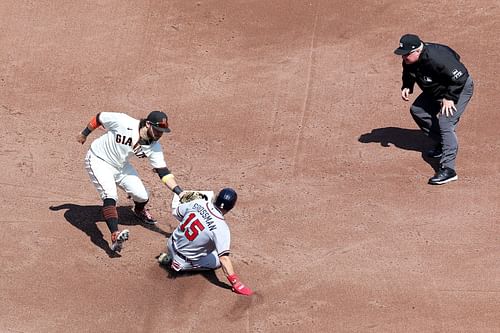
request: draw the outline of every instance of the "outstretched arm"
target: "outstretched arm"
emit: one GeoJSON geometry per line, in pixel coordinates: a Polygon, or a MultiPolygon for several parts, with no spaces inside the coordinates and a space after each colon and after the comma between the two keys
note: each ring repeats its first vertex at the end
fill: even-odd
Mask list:
{"type": "Polygon", "coordinates": [[[163,183],[172,191],[180,197],[182,197],[183,193],[183,191],[179,185],[177,183],[174,176],[167,167],[163,167],[165,168],[159,168],[155,169],[163,183]]]}
{"type": "Polygon", "coordinates": [[[83,144],[85,143],[87,138],[90,133],[101,125],[100,121],[99,120],[99,113],[93,117],[84,129],[84,130],[77,135],[77,141],[83,144]]]}
{"type": "Polygon", "coordinates": [[[253,291],[242,283],[239,278],[235,273],[233,268],[232,263],[228,255],[224,255],[219,257],[223,271],[226,277],[231,284],[233,292],[243,295],[249,296],[253,294],[253,291]]]}

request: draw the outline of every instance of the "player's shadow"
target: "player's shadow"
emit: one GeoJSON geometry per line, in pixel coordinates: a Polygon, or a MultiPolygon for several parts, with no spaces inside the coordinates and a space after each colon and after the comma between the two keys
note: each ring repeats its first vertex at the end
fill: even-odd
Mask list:
{"type": "Polygon", "coordinates": [[[180,278],[188,276],[196,275],[200,275],[204,277],[208,281],[213,284],[221,288],[226,289],[231,289],[230,285],[222,281],[220,281],[215,272],[215,270],[207,270],[193,271],[177,272],[170,267],[167,267],[163,265],[158,265],[167,272],[168,279],[173,279],[180,278]]]}
{"type": "Polygon", "coordinates": [[[379,143],[381,146],[386,147],[394,146],[401,149],[419,152],[424,160],[436,171],[439,169],[439,159],[428,158],[425,153],[427,150],[432,148],[435,144],[432,140],[425,135],[420,129],[408,129],[393,127],[386,127],[384,128],[380,128],[374,129],[369,133],[362,134],[359,138],[358,141],[362,143],[379,143]]]}
{"type": "MultiPolygon", "coordinates": [[[[65,219],[72,225],[85,233],[90,238],[91,242],[106,252],[109,257],[120,257],[120,255],[110,249],[110,234],[104,236],[97,226],[96,223],[100,221],[105,221],[102,214],[102,206],[94,205],[83,206],[69,203],[65,203],[57,206],[50,206],[49,209],[53,211],[65,210],[64,215],[65,219]],[[105,239],[109,239],[109,242],[105,239]]],[[[141,222],[132,212],[131,207],[123,206],[117,208],[119,219],[119,224],[128,226],[139,225],[152,231],[163,235],[168,238],[171,234],[167,232],[155,225],[148,225],[141,222]]]]}

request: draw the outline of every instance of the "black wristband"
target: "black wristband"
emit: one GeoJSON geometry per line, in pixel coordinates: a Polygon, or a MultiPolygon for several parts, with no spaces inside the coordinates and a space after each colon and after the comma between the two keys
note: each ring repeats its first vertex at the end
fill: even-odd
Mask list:
{"type": "Polygon", "coordinates": [[[181,195],[179,194],[183,192],[181,188],[179,187],[181,186],[176,185],[178,186],[175,186],[172,190],[175,194],[179,195],[181,195]]]}
{"type": "Polygon", "coordinates": [[[80,133],[86,137],[91,133],[91,130],[87,127],[80,133]]]}

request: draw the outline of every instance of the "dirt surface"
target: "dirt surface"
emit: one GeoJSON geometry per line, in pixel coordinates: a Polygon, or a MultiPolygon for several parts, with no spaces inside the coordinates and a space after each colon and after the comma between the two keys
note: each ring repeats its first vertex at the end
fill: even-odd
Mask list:
{"type": "Polygon", "coordinates": [[[320,0],[300,1],[162,1],[34,1],[4,0],[0,2],[0,109],[3,150],[0,155],[2,202],[0,268],[0,332],[500,332],[500,249],[499,194],[500,177],[498,68],[500,12],[497,0],[400,2],[395,0],[359,1],[320,0]],[[113,256],[108,247],[109,233],[100,213],[100,201],[82,163],[89,144],[79,145],[74,138],[94,114],[101,111],[125,112],[140,119],[156,108],[168,113],[173,133],[161,139],[168,163],[183,188],[210,189],[232,186],[240,192],[238,206],[227,216],[232,232],[233,263],[242,280],[257,292],[250,299],[231,293],[222,274],[172,277],[154,261],[164,248],[165,238],[176,225],[168,208],[173,195],[164,187],[145,161],[133,161],[151,193],[150,209],[159,220],[158,228],[146,228],[130,215],[130,202],[121,192],[119,212],[122,226],[131,229],[131,238],[121,256],[113,256]],[[400,95],[401,60],[392,53],[402,33],[418,33],[423,40],[448,44],[460,53],[476,82],[475,94],[459,126],[460,151],[457,166],[460,181],[437,187],[426,185],[436,166],[421,154],[430,144],[414,124],[400,95]]]}

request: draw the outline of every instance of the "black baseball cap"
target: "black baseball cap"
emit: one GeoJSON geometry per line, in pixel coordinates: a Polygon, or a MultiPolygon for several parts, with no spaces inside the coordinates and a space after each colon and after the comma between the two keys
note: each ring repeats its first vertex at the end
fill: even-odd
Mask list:
{"type": "Polygon", "coordinates": [[[406,34],[401,37],[399,45],[399,47],[393,51],[397,55],[407,55],[407,54],[421,46],[422,42],[418,36],[416,35],[410,34],[406,34]]]}
{"type": "Polygon", "coordinates": [[[159,111],[152,111],[148,116],[146,120],[151,123],[155,130],[163,132],[171,132],[170,128],[168,126],[168,119],[167,115],[163,112],[159,111]]]}

